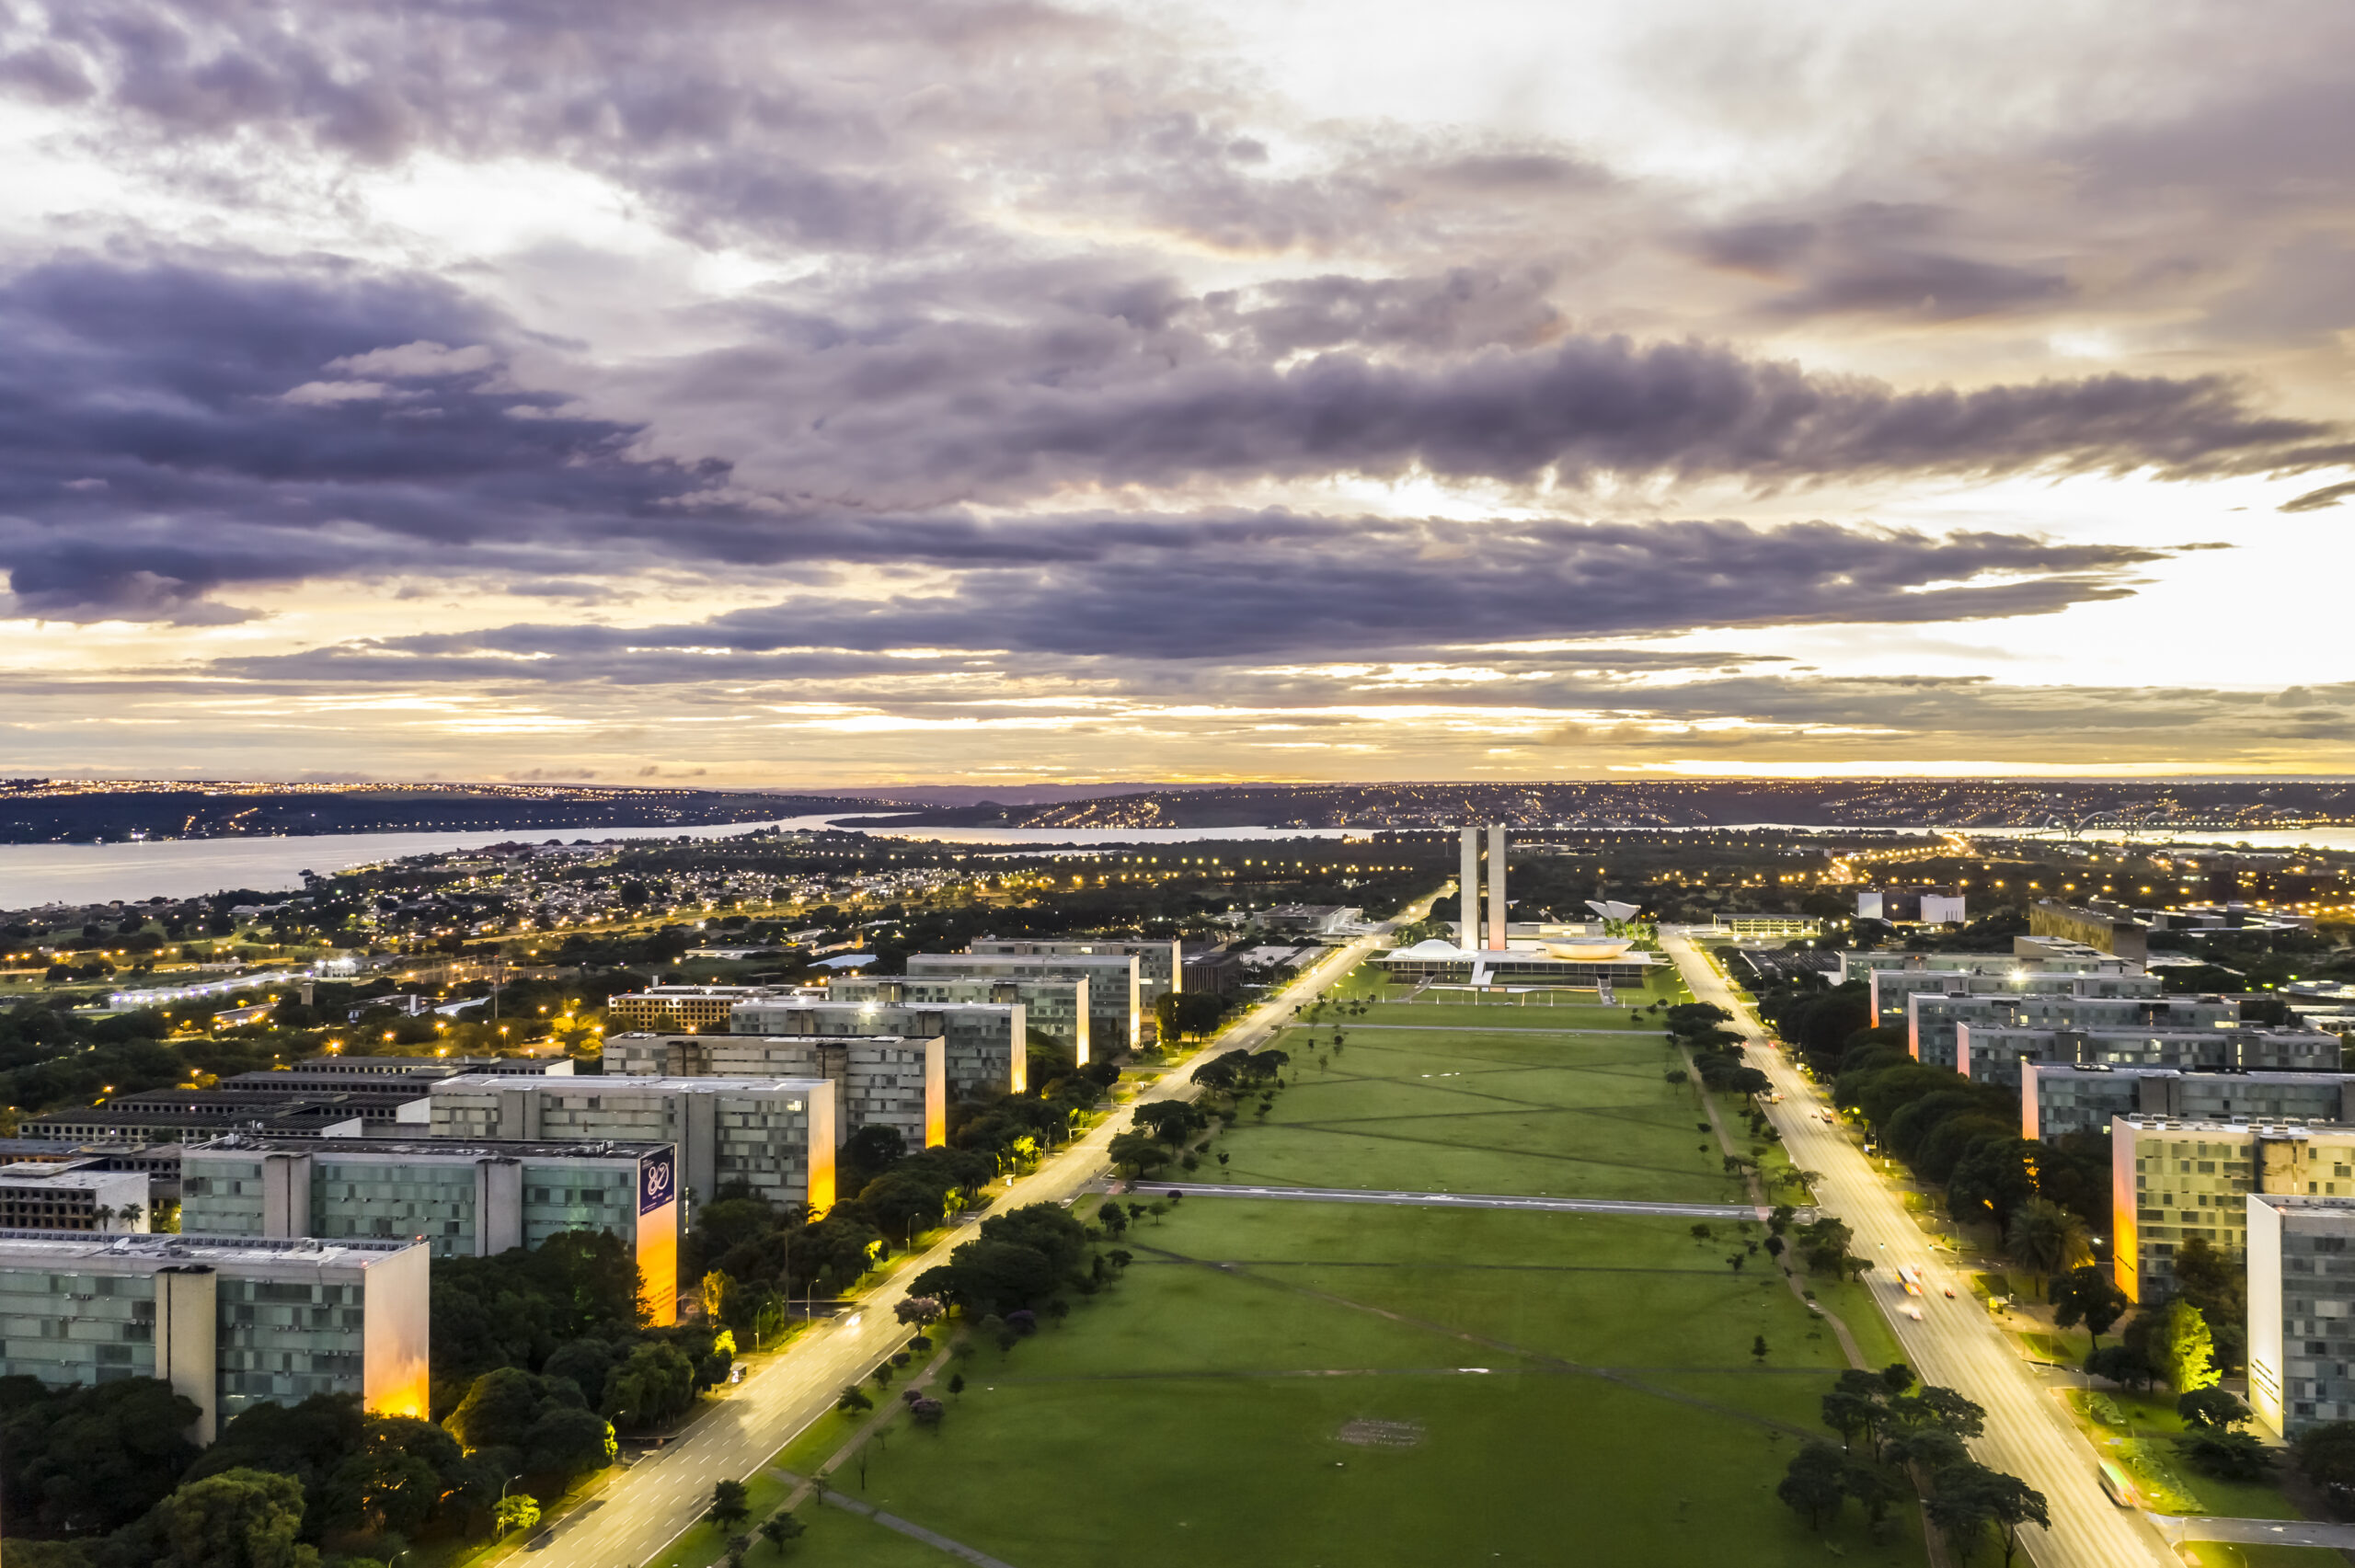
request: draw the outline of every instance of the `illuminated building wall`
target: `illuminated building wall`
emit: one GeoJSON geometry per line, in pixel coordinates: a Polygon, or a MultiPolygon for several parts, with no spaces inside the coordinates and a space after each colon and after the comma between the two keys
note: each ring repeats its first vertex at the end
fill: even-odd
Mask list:
{"type": "Polygon", "coordinates": [[[2355,1125],[2178,1120],[2138,1116],[2118,1117],[2111,1123],[2114,1274],[2120,1289],[2138,1301],[2169,1287],[2173,1255],[2185,1241],[2200,1237],[2235,1261],[2246,1256],[2248,1207],[2245,1200],[2252,1193],[2288,1196],[2355,1197],[2355,1125]]]}
{"type": "Polygon", "coordinates": [[[642,1154],[638,1166],[635,1253],[640,1286],[640,1298],[653,1326],[670,1326],[677,1322],[679,1236],[682,1230],[676,1150],[667,1145],[642,1154]]]}
{"type": "Polygon", "coordinates": [[[268,1400],[290,1406],[314,1394],[360,1393],[371,1411],[424,1416],[429,1369],[430,1253],[414,1240],[322,1242],[176,1234],[99,1237],[77,1233],[0,1231],[0,1315],[13,1325],[0,1351],[0,1376],[25,1374],[51,1386],[90,1385],[126,1377],[158,1377],[195,1401],[201,1413],[191,1436],[207,1442],[241,1412],[268,1400]]]}

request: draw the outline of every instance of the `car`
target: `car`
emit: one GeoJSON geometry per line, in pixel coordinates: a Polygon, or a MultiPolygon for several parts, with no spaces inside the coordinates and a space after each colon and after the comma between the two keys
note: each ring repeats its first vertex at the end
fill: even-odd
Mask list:
{"type": "Polygon", "coordinates": [[[1949,1285],[1945,1287],[1943,1292],[1946,1298],[1950,1299],[1955,1299],[1956,1293],[1952,1286],[1949,1285]]]}
{"type": "Polygon", "coordinates": [[[1909,1301],[1901,1304],[1901,1311],[1914,1322],[1924,1322],[1923,1310],[1909,1301]]]}

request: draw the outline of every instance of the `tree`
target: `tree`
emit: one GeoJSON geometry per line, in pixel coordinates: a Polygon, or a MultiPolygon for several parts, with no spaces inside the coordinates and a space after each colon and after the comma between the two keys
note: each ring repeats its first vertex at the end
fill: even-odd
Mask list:
{"type": "Polygon", "coordinates": [[[529,1530],[536,1527],[543,1514],[535,1497],[523,1494],[513,1494],[501,1497],[494,1506],[494,1528],[500,1537],[518,1530],[529,1530]]]}
{"type": "Polygon", "coordinates": [[[304,1504],[302,1484],[289,1475],[236,1467],[185,1483],[162,1501],[131,1532],[135,1559],[160,1568],[317,1568],[318,1552],[297,1539],[303,1520],[304,1504]]]}
{"type": "Polygon", "coordinates": [[[1888,1402],[1889,1418],[1901,1428],[1915,1430],[1935,1427],[1965,1438],[1980,1436],[1984,1430],[1985,1413],[1984,1408],[1952,1389],[1924,1385],[1917,1394],[1896,1396],[1888,1402]]]}
{"type": "Polygon", "coordinates": [[[705,1516],[707,1521],[725,1530],[744,1519],[749,1514],[748,1489],[741,1481],[722,1480],[714,1484],[711,1502],[705,1516]]]}
{"type": "Polygon", "coordinates": [[[1947,1182],[1947,1208],[1959,1222],[1993,1222],[2001,1227],[2007,1226],[2014,1212],[2037,1196],[2035,1172],[2041,1145],[2014,1137],[1988,1138],[1973,1143],[1954,1167],[1947,1182]]]}
{"type": "Polygon", "coordinates": [[[2005,1568],[2009,1568],[2017,1549],[2019,1526],[2029,1522],[2050,1528],[2049,1508],[2043,1495],[2016,1478],[1967,1459],[1938,1471],[1926,1509],[1932,1521],[1967,1555],[1971,1540],[1992,1524],[2002,1530],[2005,1568]]]}
{"type": "Polygon", "coordinates": [[[607,1379],[606,1413],[617,1426],[643,1428],[674,1418],[693,1407],[696,1369],[682,1350],[669,1344],[640,1344],[607,1379]]]}
{"type": "Polygon", "coordinates": [[[2246,1268],[2205,1238],[2193,1237],[2179,1244],[2172,1261],[2172,1272],[2177,1291],[2199,1308],[2213,1322],[2220,1320],[2240,1321],[2245,1315],[2246,1268]]]}
{"type": "Polygon", "coordinates": [[[1952,1432],[1936,1426],[1899,1434],[1882,1448],[1882,1456],[1888,1462],[1931,1476],[1970,1458],[1962,1440],[1952,1432]]]}
{"type": "Polygon", "coordinates": [[[1189,1133],[1207,1122],[1202,1114],[1189,1104],[1178,1101],[1158,1101],[1138,1106],[1133,1114],[1133,1122],[1136,1128],[1148,1131],[1159,1140],[1174,1147],[1183,1142],[1189,1133]]]}
{"type": "Polygon", "coordinates": [[[87,1388],[47,1389],[27,1376],[0,1379],[0,1484],[5,1484],[11,1520],[58,1531],[109,1530],[135,1520],[165,1497],[198,1454],[184,1434],[195,1419],[195,1405],[157,1379],[134,1377],[87,1388]]]}
{"type": "Polygon", "coordinates": [[[905,1139],[897,1128],[882,1123],[869,1123],[852,1134],[842,1146],[844,1161],[863,1172],[876,1173],[886,1171],[902,1161],[907,1153],[905,1139]]]}
{"type": "Polygon", "coordinates": [[[2242,1481],[2263,1481],[2273,1475],[2272,1451],[2253,1434],[2234,1429],[2204,1428],[2191,1432],[2177,1443],[2188,1461],[2199,1469],[2224,1479],[2242,1481]]]}
{"type": "Polygon", "coordinates": [[[806,1531],[807,1528],[794,1512],[781,1511],[762,1523],[758,1532],[781,1556],[787,1552],[806,1531]]]}
{"type": "Polygon", "coordinates": [[[618,1446],[613,1425],[590,1410],[551,1404],[537,1418],[523,1436],[522,1469],[523,1472],[548,1475],[566,1488],[585,1474],[610,1466],[618,1455],[618,1446]]]}
{"type": "Polygon", "coordinates": [[[1844,1483],[1847,1461],[1843,1452],[1825,1442],[1809,1442],[1795,1455],[1775,1492],[1778,1499],[1807,1518],[1811,1528],[1821,1531],[1826,1522],[1835,1516],[1848,1494],[1844,1483]]]}
{"type": "Polygon", "coordinates": [[[2089,1255],[2088,1234],[2085,1220],[2048,1199],[2036,1196],[2020,1205],[2012,1214],[2006,1234],[2012,1255],[2023,1265],[2041,1277],[2049,1289],[2051,1276],[2078,1265],[2089,1255]]]}
{"type": "Polygon", "coordinates": [[[1215,1028],[1225,1009],[1222,998],[1208,993],[1171,991],[1156,998],[1155,1010],[1160,1038],[1173,1040],[1206,1033],[1215,1028]]]}
{"type": "Polygon", "coordinates": [[[900,1323],[920,1327],[926,1326],[940,1320],[946,1310],[938,1299],[924,1296],[909,1296],[895,1304],[894,1316],[900,1323]]]}
{"type": "Polygon", "coordinates": [[[1823,1421],[1848,1443],[1861,1431],[1869,1442],[1876,1441],[1880,1425],[1889,1417],[1888,1402],[1893,1391],[1906,1385],[1892,1383],[1887,1374],[1857,1369],[1844,1369],[1838,1376],[1832,1389],[1821,1397],[1821,1409],[1823,1421]]]}
{"type": "Polygon", "coordinates": [[[2053,1304],[2055,1324],[2064,1329],[2085,1324],[2095,1345],[2132,1304],[2105,1268],[2091,1265],[2072,1269],[2049,1281],[2046,1297],[2053,1304]]]}
{"type": "Polygon", "coordinates": [[[1142,1131],[1129,1131],[1115,1135],[1108,1148],[1109,1156],[1115,1167],[1125,1167],[1140,1179],[1149,1171],[1166,1163],[1168,1152],[1162,1143],[1149,1133],[1142,1131]]]}
{"type": "Polygon", "coordinates": [[[1871,1464],[1852,1459],[1841,1471],[1842,1488],[1865,1509],[1868,1525],[1877,1529],[1883,1521],[1889,1507],[1907,1495],[1907,1492],[1888,1475],[1871,1464]]]}
{"type": "Polygon", "coordinates": [[[2300,1469],[2314,1483],[2338,1494],[2355,1489],[2355,1422],[2338,1421],[2320,1424],[2306,1429],[2292,1442],[2292,1452],[2300,1469]]]}
{"type": "Polygon", "coordinates": [[[873,1409],[873,1401],[856,1383],[844,1386],[837,1399],[835,1409],[840,1413],[855,1415],[873,1409]]]}
{"type": "Polygon", "coordinates": [[[603,1406],[605,1381],[617,1357],[613,1345],[598,1338],[573,1339],[557,1347],[543,1364],[542,1376],[548,1380],[562,1379],[574,1383],[587,1407],[595,1409],[603,1406]]]}
{"type": "Polygon", "coordinates": [[[468,1451],[500,1448],[521,1449],[533,1425],[552,1403],[580,1406],[583,1402],[570,1384],[536,1376],[516,1368],[499,1368],[476,1379],[460,1403],[442,1422],[443,1427],[468,1451]]]}
{"type": "Polygon", "coordinates": [[[2085,1370],[2089,1375],[2102,1377],[2122,1387],[2140,1389],[2147,1388],[2159,1375],[2142,1352],[2130,1345],[2114,1345],[2093,1350],[2086,1358],[2085,1370]]]}
{"type": "Polygon", "coordinates": [[[2183,1394],[2177,1399],[2177,1409],[2188,1427],[2219,1430],[2226,1430],[2242,1425],[2252,1418],[2252,1411],[2240,1398],[2220,1386],[2209,1386],[2183,1394]]]}
{"type": "Polygon", "coordinates": [[[2161,1369],[2180,1395],[2211,1386],[2222,1379],[2213,1363],[2211,1335],[2204,1314],[2188,1300],[2178,1298],[2169,1303],[2155,1338],[2161,1352],[2161,1369]]]}

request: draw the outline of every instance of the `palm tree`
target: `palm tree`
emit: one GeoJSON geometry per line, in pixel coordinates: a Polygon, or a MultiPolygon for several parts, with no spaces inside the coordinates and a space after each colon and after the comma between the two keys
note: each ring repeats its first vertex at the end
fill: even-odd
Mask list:
{"type": "Polygon", "coordinates": [[[2041,1197],[2030,1199],[2013,1214],[2007,1236],[2010,1253],[2018,1263],[2039,1276],[2040,1297],[2052,1275],[2074,1267],[2091,1258],[2087,1229],[2083,1219],[2052,1201],[2041,1197]]]}

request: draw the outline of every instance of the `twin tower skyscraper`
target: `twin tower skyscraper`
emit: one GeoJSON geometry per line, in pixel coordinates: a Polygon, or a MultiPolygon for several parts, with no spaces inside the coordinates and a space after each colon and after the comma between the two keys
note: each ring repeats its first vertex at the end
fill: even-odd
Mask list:
{"type": "Polygon", "coordinates": [[[1488,920],[1485,943],[1481,941],[1479,881],[1481,828],[1466,826],[1461,831],[1460,912],[1458,924],[1459,948],[1468,951],[1484,948],[1499,952],[1507,948],[1507,852],[1505,825],[1493,823],[1486,829],[1488,842],[1488,920]]]}

